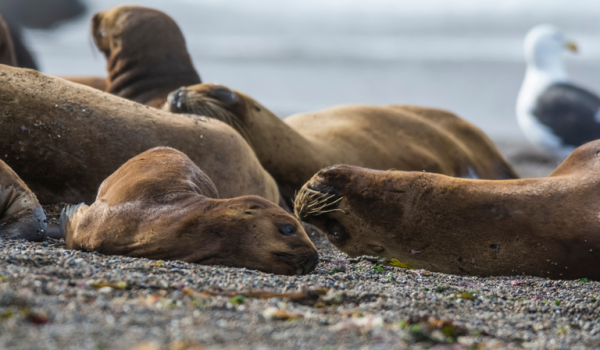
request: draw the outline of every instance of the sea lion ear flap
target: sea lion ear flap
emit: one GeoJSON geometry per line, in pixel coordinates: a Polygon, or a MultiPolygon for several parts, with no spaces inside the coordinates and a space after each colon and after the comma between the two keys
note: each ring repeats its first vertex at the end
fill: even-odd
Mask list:
{"type": "Polygon", "coordinates": [[[104,13],[102,12],[98,12],[92,17],[91,24],[91,31],[92,37],[98,49],[99,50],[104,53],[107,58],[110,54],[110,47],[106,31],[103,25],[102,26],[102,21],[104,13]]]}
{"type": "Polygon", "coordinates": [[[208,96],[217,100],[226,106],[231,106],[239,101],[237,94],[233,91],[226,87],[220,86],[214,87],[209,89],[207,94],[208,96]]]}
{"type": "Polygon", "coordinates": [[[101,18],[102,13],[101,12],[94,14],[94,15],[91,20],[90,25],[90,30],[93,37],[96,42],[98,41],[99,37],[101,37],[102,36],[100,32],[101,18]]]}

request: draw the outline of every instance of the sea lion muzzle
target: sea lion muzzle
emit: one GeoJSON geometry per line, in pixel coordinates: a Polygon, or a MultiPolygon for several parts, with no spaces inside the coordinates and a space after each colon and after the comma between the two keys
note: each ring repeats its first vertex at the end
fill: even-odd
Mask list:
{"type": "Polygon", "coordinates": [[[168,103],[170,106],[170,111],[176,112],[183,113],[188,109],[183,107],[185,106],[183,102],[183,101],[185,97],[186,87],[182,87],[170,93],[169,94],[167,98],[168,103]]]}
{"type": "Polygon", "coordinates": [[[288,253],[278,252],[280,253],[273,253],[273,256],[277,259],[291,266],[293,271],[298,275],[307,274],[313,271],[317,266],[319,261],[319,257],[318,253],[314,254],[309,254],[300,256],[296,256],[292,254],[288,253]]]}

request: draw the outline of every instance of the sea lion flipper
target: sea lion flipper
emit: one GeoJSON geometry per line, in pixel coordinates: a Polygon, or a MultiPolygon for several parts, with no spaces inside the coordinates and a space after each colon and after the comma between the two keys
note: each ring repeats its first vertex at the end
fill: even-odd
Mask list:
{"type": "Polygon", "coordinates": [[[85,212],[89,207],[82,202],[82,203],[75,205],[70,205],[63,209],[60,216],[59,223],[60,234],[67,240],[67,237],[72,235],[74,233],[79,216],[85,212]]]}

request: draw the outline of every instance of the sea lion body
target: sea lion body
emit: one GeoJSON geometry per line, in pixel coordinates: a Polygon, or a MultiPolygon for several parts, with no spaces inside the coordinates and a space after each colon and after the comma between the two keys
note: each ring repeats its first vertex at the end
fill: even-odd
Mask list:
{"type": "Polygon", "coordinates": [[[183,153],[170,148],[159,147],[147,151],[131,159],[105,180],[100,187],[96,201],[90,206],[79,206],[66,211],[61,217],[61,228],[66,236],[66,248],[100,252],[104,254],[140,257],[242,267],[282,274],[308,273],[313,270],[319,260],[317,251],[297,220],[276,205],[260,197],[247,196],[230,199],[218,199],[218,191],[210,179],[183,153]]]}
{"type": "Polygon", "coordinates": [[[517,178],[515,172],[501,155],[487,136],[473,125],[446,111],[410,106],[372,106],[350,105],[334,107],[315,112],[294,115],[283,121],[253,99],[241,93],[219,85],[203,84],[180,89],[172,93],[163,108],[173,112],[195,113],[219,119],[231,125],[247,140],[265,168],[277,181],[283,196],[289,199],[320,169],[335,164],[347,164],[383,170],[392,169],[434,172],[452,176],[491,179],[517,178]]]}
{"type": "Polygon", "coordinates": [[[440,272],[467,275],[532,275],[560,279],[591,278],[600,280],[600,200],[597,194],[600,189],[600,141],[595,141],[579,148],[547,178],[496,181],[463,179],[428,173],[393,171],[378,171],[342,165],[321,170],[301,190],[296,201],[296,212],[299,217],[323,230],[334,245],[351,256],[362,255],[375,255],[397,259],[421,268],[440,272]]]}
{"type": "Polygon", "coordinates": [[[46,235],[46,230],[47,226],[45,214],[35,195],[10,167],[0,159],[0,238],[11,239],[24,239],[34,241],[42,240],[46,235]]]}
{"type": "Polygon", "coordinates": [[[0,156],[23,180],[36,195],[42,204],[61,202],[72,203],[93,202],[98,188],[102,181],[129,159],[149,149],[159,146],[169,146],[186,153],[213,180],[222,198],[231,198],[246,195],[258,195],[277,204],[279,197],[276,183],[262,167],[251,149],[242,137],[231,127],[217,120],[195,116],[177,115],[158,110],[80,85],[44,75],[36,71],[0,66],[0,156]]]}
{"type": "Polygon", "coordinates": [[[163,12],[139,6],[126,5],[112,8],[94,15],[91,24],[92,35],[97,47],[106,56],[108,76],[106,91],[121,97],[154,107],[162,106],[170,92],[182,86],[192,85],[201,83],[200,78],[193,65],[182,33],[175,21],[163,12]]]}

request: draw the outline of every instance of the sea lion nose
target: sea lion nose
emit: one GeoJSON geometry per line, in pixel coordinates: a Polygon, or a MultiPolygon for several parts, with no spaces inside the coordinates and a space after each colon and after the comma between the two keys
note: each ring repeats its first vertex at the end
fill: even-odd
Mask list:
{"type": "Polygon", "coordinates": [[[318,253],[313,254],[315,255],[308,256],[303,259],[299,262],[299,266],[301,266],[302,272],[297,274],[307,274],[311,272],[315,269],[319,262],[319,257],[318,253]]]}
{"type": "Polygon", "coordinates": [[[168,94],[168,103],[169,101],[171,111],[178,111],[182,109],[183,99],[184,94],[186,90],[186,87],[182,87],[168,94]]]}

